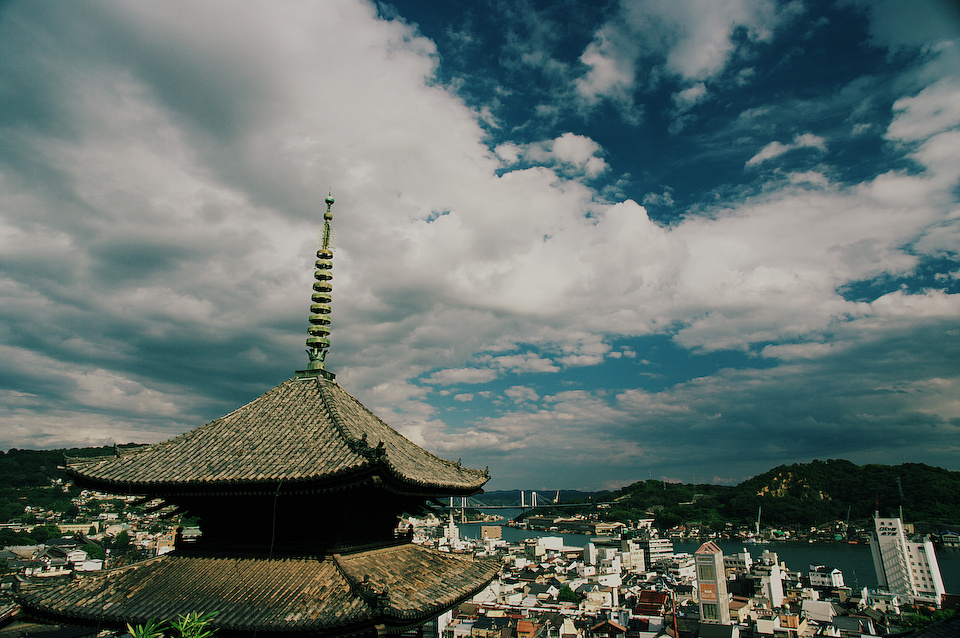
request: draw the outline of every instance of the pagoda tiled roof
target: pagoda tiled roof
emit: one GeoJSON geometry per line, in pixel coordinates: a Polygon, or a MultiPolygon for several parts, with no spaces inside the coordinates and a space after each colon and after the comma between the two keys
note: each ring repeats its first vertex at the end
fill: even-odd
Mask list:
{"type": "Polygon", "coordinates": [[[489,478],[486,471],[465,468],[427,452],[392,429],[334,381],[320,376],[290,379],[233,412],[168,441],[105,457],[67,460],[66,471],[85,485],[117,493],[159,494],[190,489],[201,491],[295,482],[312,483],[319,487],[347,484],[374,476],[397,491],[430,495],[467,495],[477,492],[489,478]]]}
{"type": "Polygon", "coordinates": [[[209,626],[229,635],[249,632],[322,635],[400,631],[428,620],[478,592],[492,580],[499,568],[499,562],[445,553],[409,543],[350,555],[334,555],[319,559],[282,558],[278,559],[194,557],[169,554],[64,585],[32,589],[18,595],[17,600],[29,614],[59,622],[113,626],[143,623],[150,619],[175,620],[179,614],[217,612],[209,626]]]}

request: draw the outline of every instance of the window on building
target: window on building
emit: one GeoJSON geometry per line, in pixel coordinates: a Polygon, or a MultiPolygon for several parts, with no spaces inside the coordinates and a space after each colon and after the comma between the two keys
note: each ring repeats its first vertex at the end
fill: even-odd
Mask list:
{"type": "Polygon", "coordinates": [[[704,581],[712,581],[716,580],[716,572],[713,564],[705,563],[697,564],[698,579],[704,581]]]}
{"type": "Polygon", "coordinates": [[[714,604],[703,604],[703,620],[719,620],[718,605],[714,604]]]}

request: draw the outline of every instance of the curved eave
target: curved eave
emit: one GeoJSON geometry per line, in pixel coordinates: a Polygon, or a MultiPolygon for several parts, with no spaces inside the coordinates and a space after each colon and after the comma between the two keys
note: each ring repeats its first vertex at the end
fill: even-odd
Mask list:
{"type": "Polygon", "coordinates": [[[413,480],[397,472],[389,462],[382,460],[378,462],[366,462],[362,465],[323,477],[266,477],[254,480],[202,480],[178,482],[155,482],[115,481],[85,474],[77,469],[68,467],[63,470],[75,480],[78,487],[114,494],[168,496],[199,496],[213,493],[245,495],[250,494],[274,494],[281,489],[283,494],[305,494],[330,492],[366,486],[377,485],[393,493],[409,496],[421,496],[425,498],[449,496],[468,496],[479,493],[489,478],[481,474],[474,482],[460,485],[438,484],[413,480]]]}
{"type": "Polygon", "coordinates": [[[318,387],[324,403],[334,425],[346,439],[355,441],[369,437],[370,446],[375,441],[383,441],[385,454],[380,459],[398,482],[432,491],[443,490],[443,494],[466,495],[477,493],[489,479],[489,472],[461,467],[459,461],[455,463],[439,457],[422,448],[399,433],[363,405],[338,384],[332,381],[318,381],[318,387]]]}
{"type": "Polygon", "coordinates": [[[387,469],[385,485],[389,490],[401,494],[421,494],[428,497],[457,496],[470,496],[482,492],[483,485],[489,480],[488,476],[478,476],[476,481],[459,485],[443,484],[433,484],[408,478],[396,471],[393,467],[388,465],[387,469]]]}
{"type": "Polygon", "coordinates": [[[411,544],[407,544],[348,555],[334,555],[335,559],[345,577],[356,587],[367,578],[375,591],[389,591],[386,602],[379,608],[384,623],[400,626],[423,622],[438,615],[478,593],[491,582],[500,569],[500,562],[489,558],[480,560],[460,555],[445,553],[411,544]]]}

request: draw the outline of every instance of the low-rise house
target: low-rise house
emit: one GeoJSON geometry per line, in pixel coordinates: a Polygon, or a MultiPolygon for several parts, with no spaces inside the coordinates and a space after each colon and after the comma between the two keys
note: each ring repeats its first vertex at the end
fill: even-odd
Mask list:
{"type": "Polygon", "coordinates": [[[581,628],[578,628],[574,620],[568,617],[564,619],[560,629],[560,638],[583,638],[583,632],[581,628]]]}
{"type": "Polygon", "coordinates": [[[878,628],[880,633],[884,634],[889,633],[891,626],[897,626],[899,623],[899,615],[892,615],[885,612],[868,607],[857,611],[857,616],[864,616],[870,619],[873,623],[874,627],[878,628]]]}
{"type": "Polygon", "coordinates": [[[462,619],[456,618],[443,629],[443,638],[467,638],[472,636],[472,629],[477,619],[462,619]]]}
{"type": "Polygon", "coordinates": [[[755,634],[763,636],[773,636],[774,634],[778,634],[782,635],[780,617],[777,615],[773,615],[775,616],[758,618],[755,622],[755,634]]]}
{"type": "Polygon", "coordinates": [[[835,603],[828,600],[817,600],[805,599],[801,601],[801,613],[809,620],[831,625],[834,617],[842,614],[844,610],[835,603]]]}
{"type": "Polygon", "coordinates": [[[531,596],[538,600],[543,601],[553,600],[555,602],[559,593],[559,588],[555,584],[549,583],[540,584],[532,583],[523,588],[524,592],[527,596],[531,596]]]}
{"type": "Polygon", "coordinates": [[[749,598],[738,596],[733,596],[728,604],[731,622],[745,624],[749,618],[750,611],[752,610],[752,604],[749,598]]]}
{"type": "Polygon", "coordinates": [[[24,574],[29,577],[47,578],[70,575],[71,571],[66,566],[65,561],[52,561],[49,563],[38,561],[30,561],[29,565],[23,570],[24,574]]]}
{"type": "Polygon", "coordinates": [[[533,564],[525,567],[517,576],[518,580],[523,583],[542,582],[547,577],[547,570],[537,564],[533,564]]]}
{"type": "Polygon", "coordinates": [[[810,569],[808,573],[808,578],[811,586],[825,588],[835,588],[844,587],[844,580],[842,572],[836,567],[820,565],[810,565],[810,569]]]}
{"type": "Polygon", "coordinates": [[[539,638],[545,634],[545,625],[532,619],[526,618],[518,621],[516,629],[516,638],[539,638]]]}
{"type": "Polygon", "coordinates": [[[591,627],[587,633],[588,638],[626,638],[627,628],[619,623],[611,619],[605,619],[591,627]]]}
{"type": "Polygon", "coordinates": [[[77,547],[77,541],[72,537],[62,537],[60,538],[52,538],[45,541],[44,545],[47,547],[53,547],[64,550],[66,552],[77,547]]]}
{"type": "Polygon", "coordinates": [[[631,617],[628,622],[627,627],[627,638],[655,638],[663,633],[663,618],[641,618],[631,617]]]}
{"type": "Polygon", "coordinates": [[[779,616],[781,631],[781,635],[785,634],[791,638],[797,638],[806,634],[808,627],[807,619],[803,618],[796,614],[780,614],[779,616]]]}
{"type": "Polygon", "coordinates": [[[510,638],[513,628],[511,619],[507,617],[498,617],[486,615],[480,617],[473,623],[470,634],[472,638],[510,638]]]}
{"type": "Polygon", "coordinates": [[[870,591],[865,588],[862,592],[859,600],[851,598],[851,601],[861,607],[868,607],[885,612],[889,613],[900,614],[900,608],[903,602],[899,594],[884,592],[870,591]]]}
{"type": "Polygon", "coordinates": [[[646,590],[641,590],[632,611],[635,616],[662,616],[666,612],[670,605],[670,597],[668,593],[660,591],[646,590]]]}
{"type": "Polygon", "coordinates": [[[79,564],[75,565],[75,571],[82,572],[86,572],[99,571],[103,569],[104,561],[101,559],[88,559],[79,564]]]}
{"type": "Polygon", "coordinates": [[[622,576],[618,573],[599,573],[590,579],[592,581],[604,586],[617,589],[622,585],[622,576]]]}
{"type": "Polygon", "coordinates": [[[838,616],[833,619],[832,626],[838,630],[841,638],[860,638],[864,635],[877,635],[875,626],[870,618],[862,616],[845,615],[847,616],[838,616]]]}
{"type": "Polygon", "coordinates": [[[602,609],[612,609],[618,605],[617,589],[613,587],[599,585],[591,583],[580,587],[575,591],[583,597],[581,605],[581,609],[588,613],[594,613],[602,609]]]}
{"type": "Polygon", "coordinates": [[[175,535],[173,532],[169,532],[158,535],[155,542],[154,553],[157,557],[158,556],[171,552],[175,549],[174,543],[175,539],[175,535]]]}
{"type": "Polygon", "coordinates": [[[35,553],[40,550],[40,546],[36,545],[26,545],[22,546],[8,546],[3,549],[12,553],[22,560],[26,559],[27,560],[32,559],[35,553]]]}

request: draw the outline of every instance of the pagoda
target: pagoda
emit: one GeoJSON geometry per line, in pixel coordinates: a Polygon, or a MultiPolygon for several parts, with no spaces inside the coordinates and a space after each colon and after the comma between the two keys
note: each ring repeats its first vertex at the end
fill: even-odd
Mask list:
{"type": "Polygon", "coordinates": [[[483,589],[498,572],[498,562],[437,551],[412,542],[412,532],[398,527],[402,513],[423,513],[432,499],[477,494],[489,478],[487,470],[470,469],[434,456],[400,435],[344,390],[324,364],[329,343],[332,266],[332,197],[327,197],[321,246],[317,254],[307,346],[309,367],[246,405],[171,440],[94,459],[67,459],[65,469],[79,487],[120,495],[132,495],[198,519],[202,534],[195,543],[179,540],[173,552],[66,584],[23,591],[16,600],[29,615],[48,621],[112,628],[154,620],[173,620],[185,613],[216,613],[209,625],[222,636],[378,636],[416,629],[483,589]]]}

